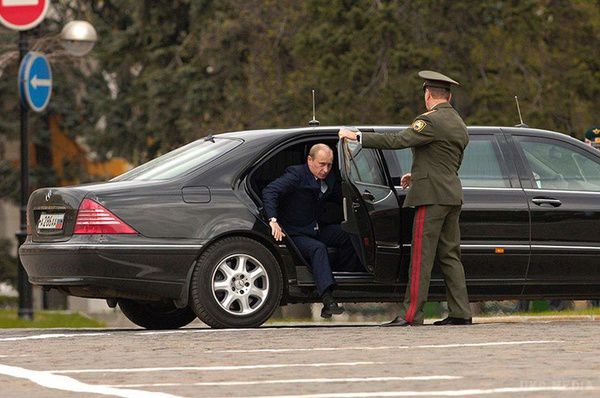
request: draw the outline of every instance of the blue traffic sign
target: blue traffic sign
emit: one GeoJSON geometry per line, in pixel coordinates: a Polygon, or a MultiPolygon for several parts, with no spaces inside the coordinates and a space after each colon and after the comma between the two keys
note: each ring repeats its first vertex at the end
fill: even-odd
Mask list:
{"type": "Polygon", "coordinates": [[[31,51],[26,54],[21,63],[19,70],[19,89],[21,100],[25,106],[29,106],[33,111],[42,112],[47,106],[49,102],[52,90],[52,74],[49,62],[42,54],[31,51]]]}

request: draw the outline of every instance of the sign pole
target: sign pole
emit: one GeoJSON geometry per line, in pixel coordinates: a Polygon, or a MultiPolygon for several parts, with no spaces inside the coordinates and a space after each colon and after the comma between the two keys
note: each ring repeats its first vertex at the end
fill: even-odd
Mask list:
{"type": "MultiPolygon", "coordinates": [[[[28,54],[28,43],[26,31],[34,28],[44,20],[49,8],[50,0],[0,0],[0,23],[10,29],[19,31],[19,75],[18,80],[19,92],[21,97],[20,106],[21,169],[20,231],[16,233],[19,248],[27,239],[27,204],[29,193],[29,150],[28,127],[28,107],[37,112],[43,111],[46,107],[50,98],[52,81],[51,70],[47,59],[40,54],[28,54]],[[31,63],[23,62],[26,57],[31,63]]],[[[33,312],[32,287],[28,280],[27,274],[19,256],[18,261],[18,283],[19,301],[18,316],[22,319],[33,319],[33,312]]]]}
{"type": "MultiPolygon", "coordinates": [[[[20,217],[20,230],[16,235],[19,247],[25,242],[27,235],[27,218],[26,214],[29,189],[29,150],[28,127],[28,111],[27,106],[24,101],[20,101],[20,118],[21,162],[21,184],[20,217]]],[[[20,319],[24,319],[33,320],[34,313],[33,310],[32,289],[31,285],[28,281],[28,277],[19,257],[18,262],[18,282],[19,302],[18,315],[20,319]]],[[[19,31],[19,62],[21,62],[27,53],[28,48],[27,33],[24,31],[19,31]]]]}

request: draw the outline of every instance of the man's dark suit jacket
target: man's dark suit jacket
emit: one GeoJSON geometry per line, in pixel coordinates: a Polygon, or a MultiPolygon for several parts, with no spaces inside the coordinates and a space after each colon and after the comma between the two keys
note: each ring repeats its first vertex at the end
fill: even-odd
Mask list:
{"type": "Polygon", "coordinates": [[[326,203],[331,201],[341,204],[342,198],[340,183],[334,173],[330,172],[325,181],[328,190],[322,195],[320,182],[316,179],[310,171],[307,164],[288,167],[283,175],[272,182],[262,191],[264,209],[268,218],[275,217],[286,233],[291,236],[296,235],[317,236],[316,225],[325,221],[326,203]]]}

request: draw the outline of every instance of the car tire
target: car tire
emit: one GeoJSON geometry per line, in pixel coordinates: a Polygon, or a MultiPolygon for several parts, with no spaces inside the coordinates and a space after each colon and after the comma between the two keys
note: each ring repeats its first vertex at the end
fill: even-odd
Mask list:
{"type": "Polygon", "coordinates": [[[200,320],[213,328],[251,328],[258,327],[267,321],[280,304],[283,288],[283,279],[280,267],[274,256],[266,247],[254,240],[246,237],[229,237],[212,244],[199,258],[192,275],[190,294],[190,305],[200,320]]]}
{"type": "Polygon", "coordinates": [[[157,330],[172,329],[176,329],[185,326],[190,323],[196,318],[196,314],[188,307],[182,308],[178,308],[171,302],[166,301],[158,302],[143,302],[126,299],[119,299],[118,303],[124,315],[132,322],[139,326],[149,329],[157,330]]]}

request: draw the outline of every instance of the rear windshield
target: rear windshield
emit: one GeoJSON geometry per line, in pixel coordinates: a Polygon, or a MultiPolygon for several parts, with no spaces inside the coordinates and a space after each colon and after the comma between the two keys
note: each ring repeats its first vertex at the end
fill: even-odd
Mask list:
{"type": "Polygon", "coordinates": [[[166,180],[181,176],[207,163],[228,152],[237,146],[241,144],[241,140],[214,137],[209,139],[205,138],[193,142],[182,147],[167,153],[155,159],[137,167],[111,180],[112,181],[147,180],[166,180]]]}

